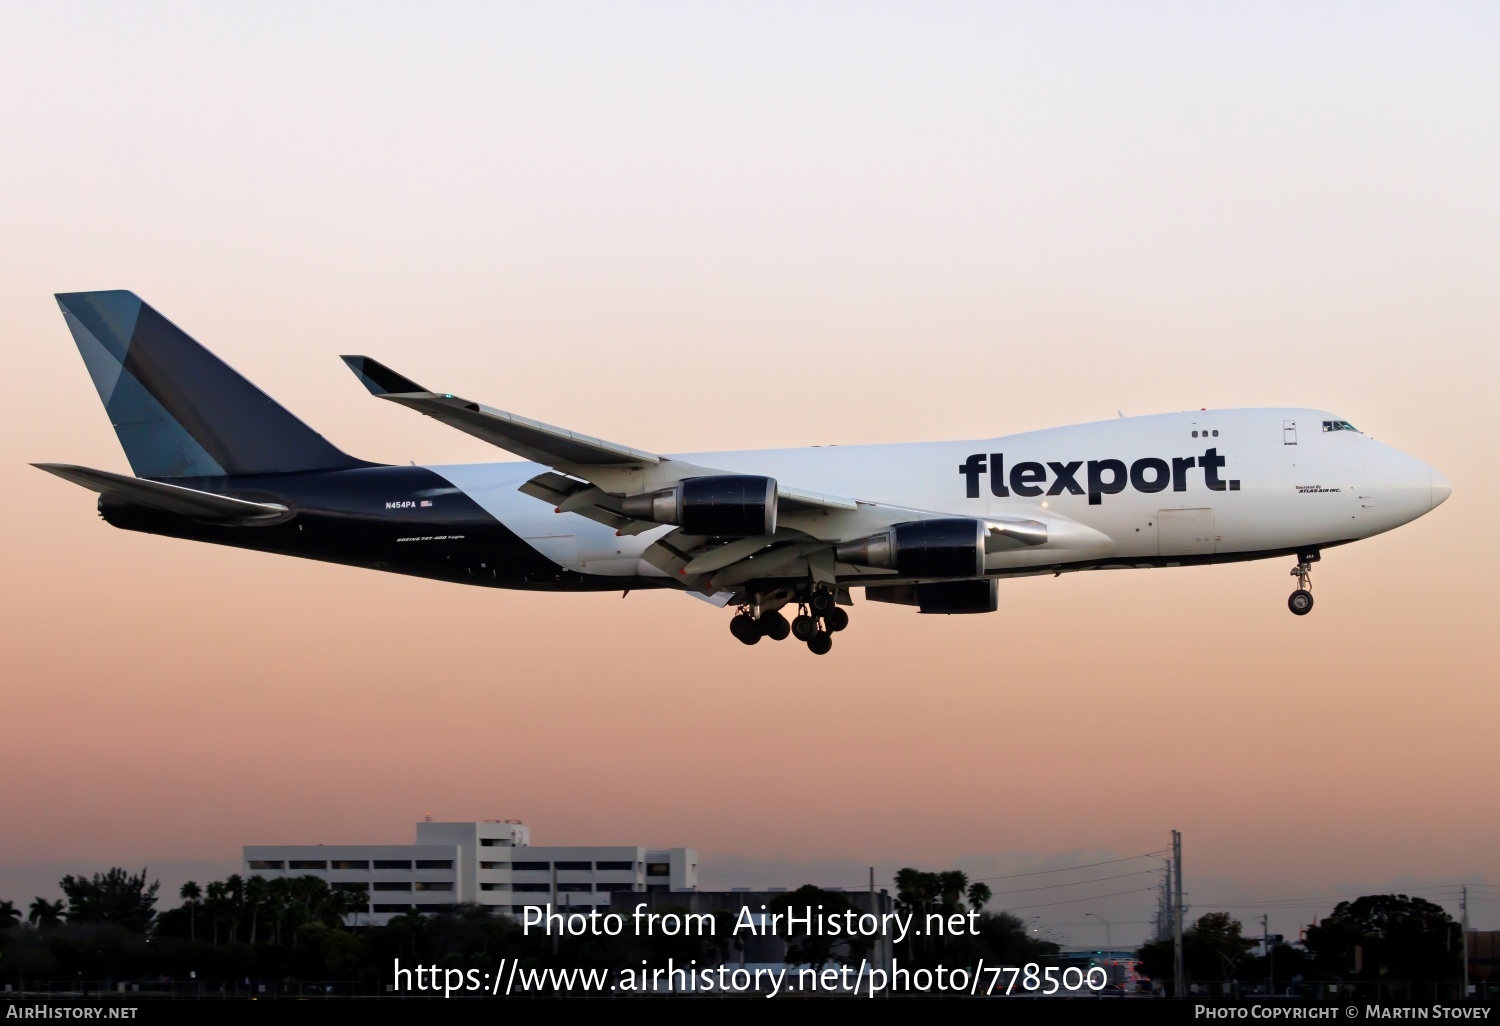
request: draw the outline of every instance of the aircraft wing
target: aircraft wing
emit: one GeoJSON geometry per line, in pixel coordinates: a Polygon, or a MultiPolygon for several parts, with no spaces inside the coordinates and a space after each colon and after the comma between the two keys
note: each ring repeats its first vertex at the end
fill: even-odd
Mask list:
{"type": "Polygon", "coordinates": [[[289,512],[288,507],[275,503],[254,502],[158,481],[136,478],[73,465],[39,463],[32,466],[101,494],[114,494],[132,503],[204,520],[228,523],[241,523],[279,517],[289,512]]]}
{"type": "MultiPolygon", "coordinates": [[[[550,425],[449,394],[432,392],[367,356],[342,357],[372,394],[408,407],[551,469],[523,483],[519,491],[552,504],[558,512],[575,513],[615,529],[621,535],[639,535],[662,525],[627,515],[625,498],[670,487],[690,478],[732,473],[690,463],[550,425]]],[[[894,571],[847,565],[836,560],[835,546],[839,541],[879,532],[895,524],[949,514],[903,508],[784,484],[777,480],[777,530],[771,535],[740,538],[721,544],[719,539],[689,535],[681,527],[666,533],[646,549],[641,558],[693,590],[712,595],[759,577],[796,576],[830,584],[853,577],[891,578],[894,571]]],[[[1031,518],[991,517],[986,550],[1049,544],[1049,525],[1031,518]]]]}
{"type": "MultiPolygon", "coordinates": [[[[727,473],[587,435],[486,406],[448,393],[435,393],[367,356],[348,355],[341,357],[372,395],[403,405],[527,459],[559,470],[573,481],[555,474],[538,476],[521,489],[528,494],[551,501],[556,496],[560,510],[586,515],[594,503],[581,494],[593,486],[598,498],[664,487],[686,478],[727,473]]],[[[852,512],[859,508],[855,500],[778,483],[778,510],[789,512],[817,509],[852,512]]]]}
{"type": "Polygon", "coordinates": [[[652,453],[585,435],[473,402],[448,393],[433,393],[368,356],[342,356],[344,361],[373,395],[408,407],[531,461],[548,465],[650,465],[659,463],[663,458],[652,453]]]}

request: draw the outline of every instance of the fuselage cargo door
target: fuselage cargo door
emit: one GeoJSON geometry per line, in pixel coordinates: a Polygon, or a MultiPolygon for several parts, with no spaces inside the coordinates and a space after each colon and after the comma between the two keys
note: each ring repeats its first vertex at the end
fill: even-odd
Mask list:
{"type": "Polygon", "coordinates": [[[1158,551],[1161,556],[1177,556],[1214,554],[1217,540],[1214,510],[1210,508],[1198,509],[1164,509],[1158,511],[1156,520],[1158,531],[1158,551]]]}

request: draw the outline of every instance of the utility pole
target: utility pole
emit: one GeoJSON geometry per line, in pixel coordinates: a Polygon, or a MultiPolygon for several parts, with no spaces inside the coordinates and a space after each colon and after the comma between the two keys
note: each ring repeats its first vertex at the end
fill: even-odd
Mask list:
{"type": "Polygon", "coordinates": [[[1269,940],[1268,925],[1268,913],[1261,915],[1263,930],[1263,950],[1268,963],[1267,994],[1274,994],[1274,972],[1271,961],[1273,956],[1269,940]]]}
{"type": "Polygon", "coordinates": [[[1467,1000],[1469,991],[1469,925],[1467,901],[1467,888],[1464,884],[1461,888],[1461,927],[1463,940],[1461,955],[1463,962],[1461,1000],[1467,1000]]]}
{"type": "Polygon", "coordinates": [[[1174,942],[1174,997],[1183,998],[1187,995],[1185,976],[1183,942],[1183,889],[1181,839],[1181,832],[1173,829],[1172,837],[1174,888],[1173,924],[1174,942]]]}

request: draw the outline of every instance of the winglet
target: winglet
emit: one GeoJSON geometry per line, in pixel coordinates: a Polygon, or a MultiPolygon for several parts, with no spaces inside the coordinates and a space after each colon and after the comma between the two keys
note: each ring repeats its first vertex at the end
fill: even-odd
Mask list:
{"type": "Polygon", "coordinates": [[[424,393],[428,390],[372,358],[359,355],[345,355],[341,357],[372,395],[379,396],[390,394],[424,393]]]}

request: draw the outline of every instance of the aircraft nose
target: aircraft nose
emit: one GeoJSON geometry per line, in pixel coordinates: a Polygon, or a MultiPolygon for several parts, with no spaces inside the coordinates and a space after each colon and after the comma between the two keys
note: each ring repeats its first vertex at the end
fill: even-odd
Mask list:
{"type": "Polygon", "coordinates": [[[1431,508],[1435,508],[1450,497],[1452,490],[1451,483],[1447,477],[1434,468],[1430,468],[1430,498],[1431,508]]]}

